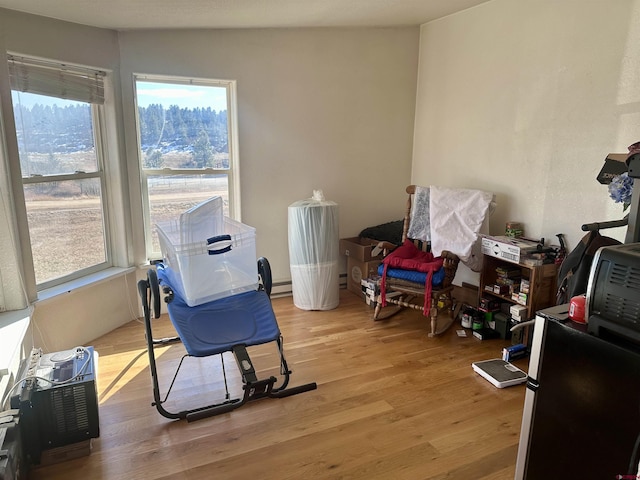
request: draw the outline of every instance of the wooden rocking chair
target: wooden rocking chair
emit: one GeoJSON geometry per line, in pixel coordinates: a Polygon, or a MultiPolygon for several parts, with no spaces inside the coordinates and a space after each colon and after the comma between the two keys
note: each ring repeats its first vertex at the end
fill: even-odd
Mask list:
{"type": "MultiPolygon", "coordinates": [[[[410,308],[422,311],[430,317],[430,337],[441,334],[449,328],[454,320],[454,313],[452,309],[453,301],[451,293],[453,289],[452,282],[455,276],[459,262],[458,256],[448,251],[441,252],[444,277],[441,282],[431,288],[431,302],[425,302],[425,282],[431,280],[429,276],[424,281],[415,281],[392,277],[387,275],[385,279],[385,299],[382,294],[378,296],[373,318],[375,320],[381,320],[389,317],[404,308],[410,308]],[[430,307],[426,311],[425,306],[430,303],[430,307]],[[438,315],[445,312],[447,315],[438,315]],[[393,306],[382,305],[386,303],[393,306]]],[[[407,239],[411,216],[413,197],[416,190],[416,185],[411,185],[406,188],[408,196],[403,224],[402,245],[407,239]]],[[[383,250],[385,257],[398,246],[388,242],[380,242],[377,246],[383,250]]],[[[421,252],[429,252],[429,243],[418,240],[409,239],[421,252]]]]}

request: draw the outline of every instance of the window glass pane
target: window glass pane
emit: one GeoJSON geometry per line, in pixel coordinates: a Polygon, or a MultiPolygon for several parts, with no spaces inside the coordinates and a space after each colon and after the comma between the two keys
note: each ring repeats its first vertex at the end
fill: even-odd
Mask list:
{"type": "Polygon", "coordinates": [[[12,91],[14,110],[22,174],[23,177],[47,175],[70,174],[76,172],[96,172],[98,168],[92,123],[91,104],[24,92],[12,91]]]}
{"type": "Polygon", "coordinates": [[[228,176],[223,174],[217,175],[185,175],[149,176],[147,180],[150,209],[150,218],[153,235],[152,239],[154,251],[160,251],[155,225],[159,223],[178,219],[180,214],[201,202],[213,196],[223,196],[224,214],[228,217],[228,176]]]}
{"type": "Polygon", "coordinates": [[[40,284],[104,262],[106,261],[105,236],[102,207],[100,181],[96,178],[87,179],[29,184],[24,186],[25,200],[37,284],[40,284]]]}
{"type": "Polygon", "coordinates": [[[143,168],[155,169],[160,168],[229,168],[229,147],[227,113],[227,89],[222,86],[192,85],[168,83],[136,81],[136,89],[139,123],[139,134],[143,168]]]}

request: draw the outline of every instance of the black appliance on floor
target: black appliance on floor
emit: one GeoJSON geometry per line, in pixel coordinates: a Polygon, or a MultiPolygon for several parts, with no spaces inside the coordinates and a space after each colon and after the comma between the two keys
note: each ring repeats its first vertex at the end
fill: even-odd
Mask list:
{"type": "MultiPolygon", "coordinates": [[[[640,468],[640,242],[640,180],[634,183],[630,214],[622,221],[583,225],[583,231],[628,225],[625,245],[600,248],[592,264],[587,292],[587,325],[575,323],[568,319],[568,308],[554,307],[536,313],[515,478],[529,480],[566,479],[612,479],[639,478],[640,468]]],[[[636,153],[627,159],[629,177],[640,178],[640,154],[636,153]]]]}
{"type": "Polygon", "coordinates": [[[636,474],[638,470],[638,444],[640,437],[640,349],[614,343],[589,334],[585,327],[567,320],[565,324],[542,311],[536,317],[533,338],[515,478],[531,480],[564,479],[615,479],[622,475],[636,474]]]}
{"type": "Polygon", "coordinates": [[[99,437],[99,417],[96,378],[96,354],[93,347],[78,347],[70,350],[44,354],[38,349],[33,350],[24,367],[21,377],[25,379],[18,394],[11,398],[11,407],[20,411],[19,425],[22,439],[22,452],[27,465],[39,465],[43,451],[75,444],[99,437]]]}

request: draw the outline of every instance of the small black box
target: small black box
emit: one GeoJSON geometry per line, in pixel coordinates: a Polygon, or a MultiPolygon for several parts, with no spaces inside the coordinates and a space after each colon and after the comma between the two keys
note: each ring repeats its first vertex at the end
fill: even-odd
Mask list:
{"type": "Polygon", "coordinates": [[[473,335],[481,340],[483,340],[499,338],[500,334],[495,330],[488,328],[481,328],[483,329],[473,331],[473,335]]]}
{"type": "Polygon", "coordinates": [[[495,312],[494,315],[495,329],[499,334],[501,339],[511,339],[511,334],[508,315],[502,312],[495,312]]]}
{"type": "Polygon", "coordinates": [[[480,300],[479,305],[479,309],[483,311],[495,311],[500,309],[500,302],[494,299],[487,298],[483,296],[480,300]]]}

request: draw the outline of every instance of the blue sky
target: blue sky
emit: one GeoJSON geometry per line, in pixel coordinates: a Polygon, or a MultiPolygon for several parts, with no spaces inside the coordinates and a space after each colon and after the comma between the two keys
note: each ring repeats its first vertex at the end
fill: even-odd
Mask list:
{"type": "Polygon", "coordinates": [[[172,105],[177,105],[182,108],[205,108],[210,107],[216,111],[227,110],[226,95],[226,89],[222,87],[217,87],[147,82],[137,81],[136,86],[138,105],[142,107],[146,107],[151,104],[161,104],[166,108],[172,105]]]}
{"type": "Polygon", "coordinates": [[[12,91],[12,96],[14,105],[19,103],[28,108],[32,108],[36,103],[44,106],[50,106],[57,105],[60,107],[77,104],[79,102],[41,95],[27,92],[12,91]]]}
{"type": "MultiPolygon", "coordinates": [[[[223,111],[227,109],[226,96],[226,88],[218,87],[147,82],[137,81],[138,106],[145,107],[151,104],[161,104],[166,108],[172,105],[177,105],[181,108],[205,108],[209,107],[217,111],[223,111]]],[[[29,108],[38,103],[42,105],[49,106],[56,104],[61,107],[78,102],[29,93],[13,91],[14,103],[18,103],[18,97],[21,104],[29,108]]]]}

